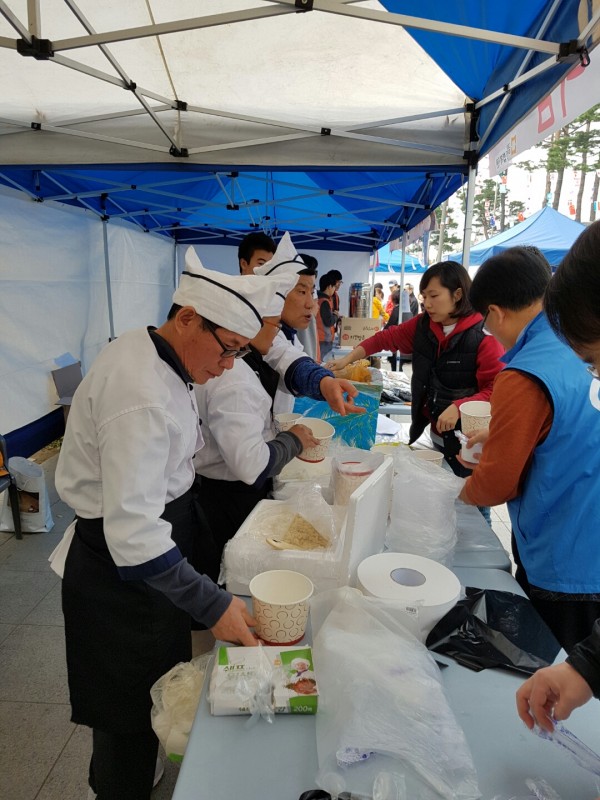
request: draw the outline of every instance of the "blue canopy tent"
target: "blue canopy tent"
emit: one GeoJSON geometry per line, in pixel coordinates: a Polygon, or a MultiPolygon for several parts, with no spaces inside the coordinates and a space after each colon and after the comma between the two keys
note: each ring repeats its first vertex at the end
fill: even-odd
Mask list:
{"type": "MultiPolygon", "coordinates": [[[[547,206],[520,223],[472,247],[470,254],[470,266],[479,266],[487,259],[515,246],[536,246],[544,255],[554,270],[585,227],[547,206]]],[[[462,254],[454,254],[448,258],[462,263],[462,254]]]]}
{"type": "MultiPolygon", "coordinates": [[[[378,250],[378,258],[379,262],[375,269],[376,273],[387,273],[391,275],[397,275],[401,273],[402,255],[400,250],[390,251],[389,245],[386,245],[378,250]]],[[[427,268],[416,256],[406,253],[405,262],[405,275],[421,275],[427,268]]]]}
{"type": "Polygon", "coordinates": [[[80,0],[8,1],[0,3],[0,73],[6,75],[0,90],[0,202],[0,238],[3,242],[0,307],[9,335],[0,347],[0,373],[3,377],[2,433],[28,426],[53,406],[47,378],[54,356],[67,350],[88,364],[107,339],[141,323],[150,302],[156,314],[163,310],[178,276],[177,245],[237,244],[246,232],[259,229],[275,236],[288,229],[301,248],[371,253],[389,240],[402,237],[466,181],[468,194],[465,240],[468,248],[477,161],[577,64],[585,64],[596,40],[600,10],[579,0],[509,0],[502,4],[428,0],[385,0],[376,7],[345,0],[220,0],[217,10],[182,0],[129,0],[125,3],[80,0]],[[59,324],[49,330],[44,319],[50,297],[59,324]],[[18,208],[26,222],[21,228],[12,213],[18,208]],[[28,319],[27,336],[23,336],[21,318],[28,319]]]}

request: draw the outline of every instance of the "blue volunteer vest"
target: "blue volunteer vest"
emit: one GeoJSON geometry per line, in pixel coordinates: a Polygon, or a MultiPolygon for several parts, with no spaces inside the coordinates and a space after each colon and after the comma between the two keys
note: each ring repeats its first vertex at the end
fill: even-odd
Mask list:
{"type": "MultiPolygon", "coordinates": [[[[521,559],[530,583],[544,589],[565,593],[600,593],[600,504],[597,499],[600,486],[600,381],[591,378],[583,362],[552,331],[544,314],[540,313],[525,329],[517,344],[502,357],[507,369],[514,369],[534,377],[544,385],[553,405],[553,423],[546,440],[535,448],[531,465],[521,495],[507,504],[521,559]]],[[[518,414],[518,397],[514,406],[518,414]]]]}

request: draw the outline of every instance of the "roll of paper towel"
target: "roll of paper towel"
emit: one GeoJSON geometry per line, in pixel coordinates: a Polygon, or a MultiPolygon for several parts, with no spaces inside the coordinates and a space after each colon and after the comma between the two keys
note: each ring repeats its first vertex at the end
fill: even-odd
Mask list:
{"type": "Polygon", "coordinates": [[[382,605],[418,638],[424,642],[428,634],[437,623],[456,603],[460,596],[460,582],[454,573],[444,566],[432,560],[418,555],[391,552],[373,555],[365,559],[359,564],[357,572],[358,583],[363,593],[382,601],[382,605]]]}

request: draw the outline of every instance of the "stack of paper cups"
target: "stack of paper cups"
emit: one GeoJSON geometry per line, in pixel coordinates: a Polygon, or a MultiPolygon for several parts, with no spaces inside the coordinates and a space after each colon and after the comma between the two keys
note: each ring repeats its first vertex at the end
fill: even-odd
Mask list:
{"type": "Polygon", "coordinates": [[[421,556],[403,553],[383,553],[368,557],[359,564],[357,574],[359,587],[365,594],[383,601],[389,611],[418,638],[424,642],[432,628],[456,603],[460,596],[460,582],[454,573],[439,563],[421,556]]]}

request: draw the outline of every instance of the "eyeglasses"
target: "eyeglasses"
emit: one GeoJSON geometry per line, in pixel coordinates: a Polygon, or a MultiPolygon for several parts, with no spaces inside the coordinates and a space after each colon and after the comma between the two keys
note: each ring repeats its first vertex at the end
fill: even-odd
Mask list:
{"type": "Polygon", "coordinates": [[[592,365],[588,365],[587,368],[588,373],[595,379],[599,379],[600,375],[596,366],[592,365]]]}
{"type": "Polygon", "coordinates": [[[242,358],[250,352],[250,347],[246,346],[236,349],[227,348],[220,339],[217,334],[214,325],[207,320],[204,320],[205,326],[222,349],[220,356],[221,359],[232,358],[242,358]]]}
{"type": "Polygon", "coordinates": [[[488,316],[490,312],[490,308],[488,308],[483,318],[482,323],[482,328],[484,332],[489,333],[489,331],[486,327],[486,323],[488,316]]]}

